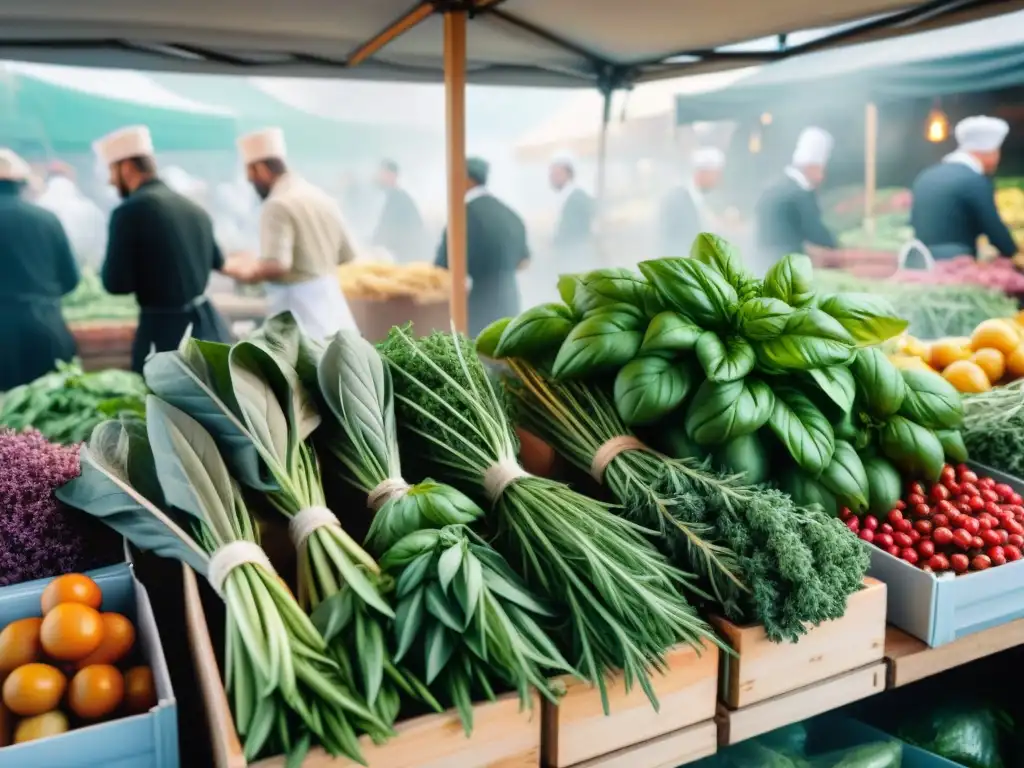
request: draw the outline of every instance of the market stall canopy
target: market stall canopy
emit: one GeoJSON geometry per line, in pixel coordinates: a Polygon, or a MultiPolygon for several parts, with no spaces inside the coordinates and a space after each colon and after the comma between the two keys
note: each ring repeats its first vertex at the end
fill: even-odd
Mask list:
{"type": "MultiPolygon", "coordinates": [[[[546,161],[555,151],[568,150],[578,155],[593,155],[597,150],[603,110],[603,97],[596,90],[587,90],[578,94],[546,120],[532,129],[516,142],[515,149],[517,158],[524,161],[546,161]]],[[[698,94],[724,88],[741,78],[750,75],[757,68],[744,68],[725,72],[709,73],[642,84],[629,91],[618,91],[613,96],[610,109],[611,127],[614,134],[616,125],[632,121],[664,119],[667,125],[671,126],[676,97],[681,94],[698,94]]]]}
{"type": "Polygon", "coordinates": [[[1024,10],[994,18],[970,23],[956,28],[911,35],[901,39],[871,43],[845,50],[816,53],[769,65],[725,88],[697,95],[680,95],[676,101],[676,119],[681,125],[697,120],[744,119],[766,112],[781,113],[794,106],[812,104],[818,109],[869,101],[879,102],[1002,89],[1024,84],[1024,10]]]}
{"type": "Polygon", "coordinates": [[[161,87],[143,74],[118,70],[101,73],[75,68],[0,61],[0,134],[7,143],[20,145],[27,154],[70,153],[88,153],[94,139],[129,123],[143,123],[149,126],[157,146],[164,151],[219,149],[232,146],[237,131],[234,115],[229,109],[187,98],[161,87]]]}
{"type": "Polygon", "coordinates": [[[469,10],[468,66],[470,83],[567,86],[598,85],[608,88],[632,82],[779,59],[802,50],[798,45],[755,53],[723,50],[723,46],[802,30],[850,25],[814,40],[813,46],[829,47],[948,25],[1024,7],[1024,0],[934,0],[916,4],[903,0],[702,0],[434,0],[410,6],[410,0],[380,0],[340,3],[329,0],[249,0],[244,7],[224,0],[89,0],[39,0],[0,5],[0,56],[97,66],[206,72],[249,70],[254,74],[313,74],[399,80],[439,80],[443,74],[442,10],[469,10]]]}

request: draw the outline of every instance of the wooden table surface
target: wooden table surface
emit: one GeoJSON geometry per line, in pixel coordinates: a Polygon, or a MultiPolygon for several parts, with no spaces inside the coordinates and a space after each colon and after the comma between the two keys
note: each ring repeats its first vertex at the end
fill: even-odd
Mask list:
{"type": "Polygon", "coordinates": [[[887,688],[897,688],[1017,646],[1024,645],[1024,618],[963,637],[951,643],[934,648],[892,626],[887,628],[885,654],[889,667],[887,688]]]}

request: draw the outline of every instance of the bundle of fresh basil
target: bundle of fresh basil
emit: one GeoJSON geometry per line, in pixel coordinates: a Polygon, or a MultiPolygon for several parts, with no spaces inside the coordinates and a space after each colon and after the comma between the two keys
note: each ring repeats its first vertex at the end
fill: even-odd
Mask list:
{"type": "MultiPolygon", "coordinates": [[[[410,487],[403,479],[395,420],[391,372],[374,348],[356,333],[342,331],[332,340],[320,359],[317,372],[321,396],[333,416],[320,443],[333,458],[343,478],[365,494],[374,518],[365,544],[396,583],[395,664],[410,659],[422,672],[427,685],[434,686],[458,709],[467,734],[471,731],[473,693],[494,699],[493,684],[515,687],[524,707],[532,704],[532,687],[551,698],[546,672],[572,670],[536,622],[551,618],[551,611],[535,598],[499,555],[467,527],[484,516],[479,507],[457,489],[428,480],[410,487]]],[[[356,659],[365,657],[358,609],[345,614],[354,618],[354,633],[339,621],[331,624],[328,635],[347,633],[356,659]]]]}
{"type": "Polygon", "coordinates": [[[830,512],[840,504],[856,512],[895,501],[893,478],[899,472],[934,481],[945,459],[962,461],[959,398],[938,375],[915,371],[899,372],[874,345],[901,333],[907,326],[886,299],[869,294],[817,294],[808,257],[790,254],[773,266],[761,282],[751,278],[734,248],[717,236],[702,233],[695,241],[689,258],[670,258],[641,262],[638,275],[622,269],[605,269],[560,279],[561,304],[540,305],[489,327],[477,338],[480,353],[497,358],[521,358],[558,380],[614,377],[614,403],[625,425],[643,429],[649,442],[676,456],[711,457],[718,468],[745,473],[752,483],[773,477],[801,503],[822,502],[830,512]]]}
{"type": "Polygon", "coordinates": [[[243,739],[246,758],[251,760],[268,750],[276,754],[283,750],[298,764],[314,739],[332,754],[362,760],[357,734],[365,732],[380,740],[392,734],[390,724],[381,721],[344,682],[339,666],[327,655],[324,640],[275,572],[258,542],[257,530],[211,436],[191,417],[153,396],[148,397],[146,421],[129,419],[98,424],[88,444],[81,449],[82,474],[56,492],[64,502],[96,517],[141,548],[181,560],[207,578],[226,603],[226,683],[233,701],[236,726],[243,739]]]}

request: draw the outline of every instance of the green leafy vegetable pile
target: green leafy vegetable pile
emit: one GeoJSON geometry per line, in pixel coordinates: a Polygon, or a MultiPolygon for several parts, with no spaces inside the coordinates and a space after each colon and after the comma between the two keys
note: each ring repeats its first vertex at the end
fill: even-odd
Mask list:
{"type": "Polygon", "coordinates": [[[140,376],[126,371],[112,370],[85,373],[77,360],[70,363],[58,362],[56,370],[29,383],[0,394],[0,425],[19,430],[31,427],[42,433],[48,440],[61,444],[72,444],[86,441],[95,426],[106,419],[125,413],[143,414],[147,389],[140,376]]]}
{"type": "Polygon", "coordinates": [[[1024,379],[1006,385],[997,387],[983,393],[963,395],[964,417],[962,431],[964,443],[973,460],[1016,477],[1024,477],[1024,379]]]}
{"type": "Polygon", "coordinates": [[[789,496],[778,491],[746,484],[740,477],[720,474],[689,459],[675,460],[644,447],[623,423],[609,395],[600,385],[575,381],[561,382],[547,379],[521,360],[511,361],[517,380],[509,385],[519,405],[519,422],[609,489],[625,515],[660,534],[657,541],[677,565],[700,574],[710,594],[733,621],[762,623],[770,639],[794,641],[811,626],[844,615],[848,596],[860,588],[869,556],[841,522],[816,508],[798,508],[789,496]]]}
{"type": "Polygon", "coordinates": [[[577,493],[564,484],[526,474],[517,464],[518,442],[499,387],[490,381],[470,342],[460,337],[437,333],[417,340],[401,329],[394,329],[380,347],[394,373],[395,400],[403,448],[443,479],[461,486],[488,506],[495,546],[531,587],[558,609],[564,621],[560,637],[574,667],[600,689],[607,710],[605,674],[621,668],[627,688],[637,682],[655,703],[649,672],[661,666],[665,650],[683,641],[701,649],[705,641],[718,643],[709,627],[677,591],[689,584],[689,577],[669,565],[646,540],[643,529],[611,512],[607,506],[577,493]]]}
{"type": "Polygon", "coordinates": [[[71,293],[64,297],[61,303],[63,316],[68,323],[78,323],[101,320],[137,320],[139,313],[139,308],[134,296],[116,296],[108,293],[104,288],[100,277],[96,270],[88,267],[82,267],[80,283],[71,293]]]}
{"type": "Polygon", "coordinates": [[[801,505],[819,503],[831,514],[841,505],[857,512],[897,501],[900,473],[934,482],[946,457],[962,462],[964,451],[958,432],[962,416],[959,394],[936,373],[897,370],[876,345],[902,332],[907,326],[884,298],[868,294],[817,293],[810,260],[797,254],[782,258],[760,282],[753,278],[734,249],[721,238],[704,233],[696,239],[689,258],[668,258],[639,263],[640,274],[616,268],[560,278],[561,303],[542,305],[486,328],[477,341],[481,352],[497,358],[524,358],[555,379],[610,380],[616,409],[626,425],[642,430],[647,441],[678,457],[711,458],[716,467],[746,475],[748,482],[775,481],[801,505]]]}

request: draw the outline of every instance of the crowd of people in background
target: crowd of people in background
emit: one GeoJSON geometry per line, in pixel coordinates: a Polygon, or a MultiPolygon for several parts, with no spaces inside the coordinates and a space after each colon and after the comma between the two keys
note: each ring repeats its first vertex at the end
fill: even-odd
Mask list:
{"type": "MultiPolygon", "coordinates": [[[[381,199],[367,243],[361,243],[350,218],[367,216],[365,196],[350,184],[339,197],[309,182],[289,166],[285,135],[276,127],[249,134],[237,140],[246,185],[220,184],[211,197],[205,184],[176,167],[159,169],[150,131],[136,125],[97,139],[94,148],[116,201],[98,201],[83,194],[68,166],[51,165],[45,185],[34,185],[31,167],[9,149],[0,151],[0,269],[5,276],[0,307],[0,354],[13,364],[0,382],[0,390],[43,374],[56,359],[68,359],[75,351],[60,313],[60,299],[77,285],[82,254],[98,255],[104,287],[112,294],[134,294],[142,311],[133,351],[133,368],[140,371],[150,351],[174,348],[187,327],[199,339],[227,340],[228,330],[206,297],[213,273],[242,285],[262,285],[272,313],[290,310],[310,333],[322,337],[356,325],[337,284],[336,266],[360,258],[386,258],[399,262],[432,261],[448,266],[448,232],[433,243],[418,203],[403,185],[398,163],[382,160],[373,180],[381,199]]],[[[520,283],[531,285],[529,304],[554,299],[558,275],[584,272],[602,265],[598,247],[599,204],[578,182],[574,158],[560,153],[549,162],[549,183],[556,196],[555,223],[549,239],[533,252],[524,219],[489,189],[490,165],[482,158],[468,158],[465,186],[469,331],[473,335],[494,320],[521,311],[520,283]]],[[[957,151],[921,173],[913,187],[912,223],[917,237],[907,245],[937,259],[973,253],[982,234],[1005,256],[1014,256],[1017,246],[995,208],[992,180],[1009,127],[1004,120],[977,115],[956,125],[957,151]]],[[[811,126],[800,133],[789,165],[764,187],[753,216],[753,251],[746,260],[760,274],[787,253],[824,254],[837,247],[835,235],[823,224],[817,191],[825,179],[835,140],[826,130],[811,126]]],[[[696,234],[706,230],[728,236],[739,214],[708,202],[721,180],[726,157],[718,148],[700,147],[690,157],[689,176],[662,199],[656,219],[657,253],[636,252],[636,259],[687,254],[696,234]]]]}

